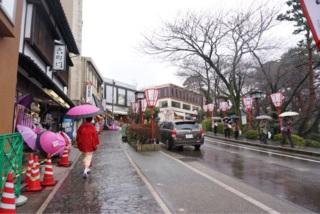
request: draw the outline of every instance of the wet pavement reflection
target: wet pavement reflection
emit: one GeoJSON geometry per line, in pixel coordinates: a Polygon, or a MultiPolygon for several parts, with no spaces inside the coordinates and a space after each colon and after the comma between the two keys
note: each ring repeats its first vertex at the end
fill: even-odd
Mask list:
{"type": "Polygon", "coordinates": [[[249,150],[242,148],[207,142],[201,147],[201,151],[194,151],[192,147],[186,148],[183,151],[175,150],[173,151],[184,156],[181,161],[199,161],[213,169],[230,176],[237,178],[254,187],[281,199],[285,199],[310,210],[320,213],[320,170],[319,163],[306,161],[283,156],[275,156],[270,153],[249,150]]]}

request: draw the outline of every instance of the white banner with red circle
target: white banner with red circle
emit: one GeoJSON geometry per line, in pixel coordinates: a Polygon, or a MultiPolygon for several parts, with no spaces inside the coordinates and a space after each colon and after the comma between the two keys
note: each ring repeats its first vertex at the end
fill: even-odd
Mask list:
{"type": "Polygon", "coordinates": [[[278,92],[278,93],[271,94],[270,96],[273,103],[276,108],[277,108],[281,107],[285,98],[282,93],[278,92]]]}

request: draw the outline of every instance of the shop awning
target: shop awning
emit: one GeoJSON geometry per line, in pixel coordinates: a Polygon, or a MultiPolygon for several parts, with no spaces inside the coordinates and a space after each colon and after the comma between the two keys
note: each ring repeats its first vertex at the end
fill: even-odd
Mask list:
{"type": "Polygon", "coordinates": [[[53,80],[48,77],[38,66],[31,58],[20,53],[19,58],[19,65],[28,72],[29,76],[34,78],[44,86],[41,87],[51,89],[61,98],[73,108],[74,104],[68,96],[53,82],[53,80]]]}

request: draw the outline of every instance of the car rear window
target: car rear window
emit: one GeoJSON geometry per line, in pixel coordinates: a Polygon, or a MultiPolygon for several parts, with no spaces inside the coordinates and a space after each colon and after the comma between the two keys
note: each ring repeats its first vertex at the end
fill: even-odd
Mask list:
{"type": "Polygon", "coordinates": [[[200,129],[200,128],[199,124],[198,124],[194,122],[176,122],[175,125],[176,130],[195,130],[200,129]]]}

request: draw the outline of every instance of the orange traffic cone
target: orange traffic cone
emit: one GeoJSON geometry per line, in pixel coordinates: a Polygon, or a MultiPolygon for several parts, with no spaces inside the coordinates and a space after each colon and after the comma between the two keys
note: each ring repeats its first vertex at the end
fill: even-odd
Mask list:
{"type": "Polygon", "coordinates": [[[15,197],[14,190],[13,173],[11,172],[9,172],[6,183],[5,183],[2,195],[0,206],[0,213],[7,214],[15,214],[16,212],[15,197]]]}
{"type": "Polygon", "coordinates": [[[40,184],[40,175],[39,164],[39,160],[37,155],[34,156],[34,161],[32,169],[31,174],[30,180],[27,187],[27,191],[41,191],[42,189],[41,185],[40,184]]]}
{"type": "Polygon", "coordinates": [[[46,160],[45,170],[42,183],[40,183],[44,186],[54,186],[57,182],[58,181],[54,180],[53,173],[53,168],[51,158],[49,154],[48,157],[46,160]]]}
{"type": "Polygon", "coordinates": [[[34,159],[33,153],[30,153],[29,156],[28,160],[28,164],[27,169],[25,182],[28,184],[30,182],[32,167],[33,167],[34,159]]]}
{"type": "Polygon", "coordinates": [[[69,152],[67,146],[66,147],[65,145],[63,154],[62,156],[58,163],[59,166],[67,167],[71,166],[72,162],[68,160],[70,159],[68,159],[69,157],[69,152]]]}

